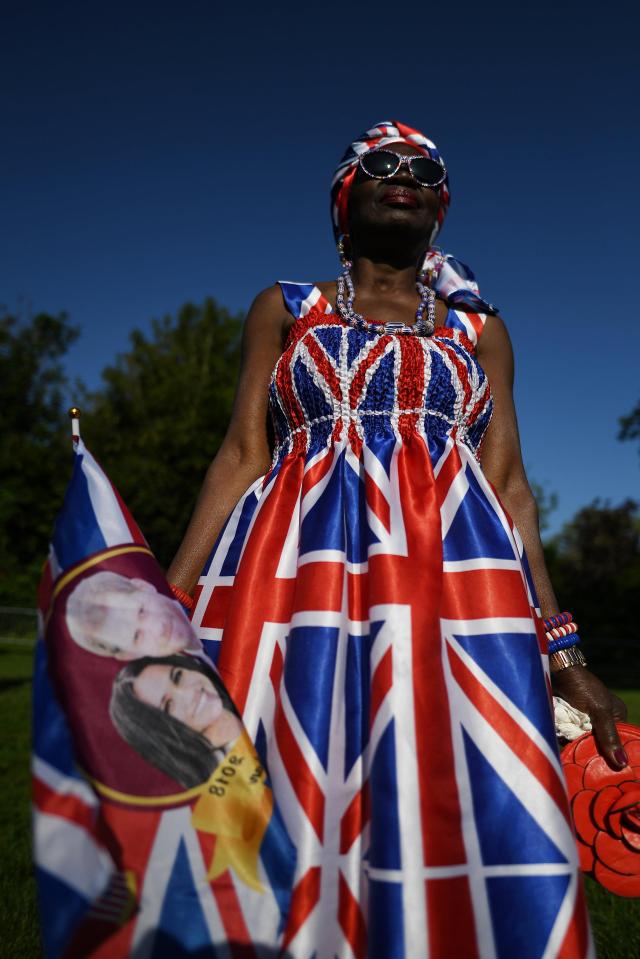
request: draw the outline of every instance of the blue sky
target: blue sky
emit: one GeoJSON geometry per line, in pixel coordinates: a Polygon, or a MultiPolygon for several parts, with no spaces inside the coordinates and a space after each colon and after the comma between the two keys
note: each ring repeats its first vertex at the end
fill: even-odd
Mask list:
{"type": "Polygon", "coordinates": [[[512,335],[517,361],[516,394],[525,459],[530,475],[560,496],[554,528],[597,495],[615,502],[638,493],[640,459],[633,445],[616,441],[618,417],[632,408],[640,393],[638,323],[636,301],[638,194],[637,53],[630,4],[601,7],[540,2],[530,9],[510,4],[368,5],[228,5],[201,2],[105,4],[56,3],[4,6],[1,52],[0,300],[10,312],[67,310],[84,332],[66,361],[69,373],[95,387],[102,367],[127,347],[130,330],[209,294],[234,311],[247,308],[256,292],[279,278],[318,281],[336,276],[337,268],[328,213],[328,184],[335,163],[354,134],[384,118],[401,119],[435,139],[449,167],[453,199],[440,244],[473,267],[486,297],[499,305],[512,335]]]}

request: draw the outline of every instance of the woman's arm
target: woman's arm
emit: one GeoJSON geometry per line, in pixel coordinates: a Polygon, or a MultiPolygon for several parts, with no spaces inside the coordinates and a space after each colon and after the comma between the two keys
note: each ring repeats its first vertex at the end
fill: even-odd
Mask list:
{"type": "Polygon", "coordinates": [[[502,502],[515,522],[525,547],[542,614],[545,619],[560,610],[546,567],[539,532],[537,505],[528,482],[522,460],[518,427],[513,399],[514,361],[510,338],[503,322],[498,316],[489,316],[478,344],[477,358],[488,376],[494,403],[494,412],[482,444],[482,470],[497,491],[502,502]]]}
{"type": "MultiPolygon", "coordinates": [[[[482,468],[514,521],[522,538],[540,604],[542,616],[546,618],[560,610],[546,567],[539,532],[537,507],[527,479],[522,460],[517,422],[513,399],[514,361],[510,338],[503,322],[498,316],[489,316],[478,345],[478,360],[488,376],[494,401],[494,413],[482,444],[482,468]]],[[[600,746],[610,765],[616,768],[626,765],[626,758],[617,733],[614,721],[626,719],[626,706],[583,666],[573,666],[551,674],[555,691],[574,706],[589,714],[600,746]]]]}
{"type": "Polygon", "coordinates": [[[229,428],[219,450],[208,469],[194,511],[182,542],[167,572],[168,580],[188,592],[192,591],[214,543],[226,519],[241,496],[254,481],[268,470],[271,462],[267,431],[268,390],[270,375],[282,351],[283,331],[288,321],[279,287],[273,286],[257,296],[247,316],[243,331],[241,365],[229,428]]]}

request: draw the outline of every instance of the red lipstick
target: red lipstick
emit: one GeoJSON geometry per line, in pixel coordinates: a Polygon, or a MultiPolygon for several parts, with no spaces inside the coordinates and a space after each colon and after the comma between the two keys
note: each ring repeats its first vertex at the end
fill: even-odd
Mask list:
{"type": "Polygon", "coordinates": [[[417,207],[418,203],[414,192],[409,189],[397,186],[390,186],[385,189],[381,197],[381,202],[385,204],[417,207]]]}

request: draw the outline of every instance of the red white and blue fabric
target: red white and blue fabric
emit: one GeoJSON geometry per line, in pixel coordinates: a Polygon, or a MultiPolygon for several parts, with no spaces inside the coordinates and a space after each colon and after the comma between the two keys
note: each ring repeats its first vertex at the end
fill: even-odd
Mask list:
{"type": "Polygon", "coordinates": [[[229,518],[198,584],[192,623],[217,659],[218,667],[268,768],[273,790],[298,853],[293,895],[281,947],[294,959],[399,959],[403,957],[585,957],[593,954],[549,699],[544,639],[520,538],[482,472],[477,452],[492,411],[489,386],[473,352],[486,317],[452,310],[433,338],[373,334],[346,326],[313,284],[281,283],[285,302],[296,319],[271,381],[270,398],[277,442],[272,470],[248,490],[229,518]]]}
{"type": "MultiPolygon", "coordinates": [[[[331,188],[331,218],[336,241],[343,235],[348,234],[348,202],[349,194],[357,169],[359,158],[367,152],[400,142],[413,146],[435,161],[444,162],[435,144],[421,132],[397,120],[379,122],[357,137],[347,148],[334,173],[331,188]]],[[[478,285],[470,268],[450,254],[445,253],[437,247],[431,246],[427,252],[421,267],[427,271],[427,282],[441,298],[447,301],[452,307],[487,313],[497,313],[497,308],[480,297],[478,285]]],[[[441,227],[450,204],[451,194],[448,176],[438,190],[440,203],[436,224],[430,240],[432,245],[441,227]]]]}
{"type": "Polygon", "coordinates": [[[135,544],[146,548],[146,541],[116,489],[80,440],[76,444],[73,475],[55,529],[38,597],[41,627],[34,665],[32,785],[33,789],[33,847],[44,954],[49,959],[91,956],[95,959],[118,959],[131,955],[162,959],[168,956],[255,957],[253,946],[263,935],[276,940],[288,905],[295,852],[275,815],[259,850],[263,894],[254,893],[228,873],[213,882],[206,876],[211,849],[193,827],[189,807],[134,809],[101,800],[77,766],[73,732],[51,680],[44,626],[57,578],[86,558],[111,547],[135,544]],[[140,878],[132,903],[132,889],[115,858],[126,857],[127,871],[140,878]]]}

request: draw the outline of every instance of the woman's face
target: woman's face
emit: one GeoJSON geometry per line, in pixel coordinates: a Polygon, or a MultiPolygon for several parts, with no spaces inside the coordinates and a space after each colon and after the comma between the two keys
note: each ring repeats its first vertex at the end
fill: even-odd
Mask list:
{"type": "MultiPolygon", "coordinates": [[[[351,233],[368,228],[386,226],[391,228],[401,226],[410,228],[413,233],[421,235],[428,241],[435,224],[440,203],[438,192],[432,188],[421,186],[404,163],[394,175],[386,179],[370,178],[359,166],[349,194],[348,210],[351,233]]],[[[386,145],[382,148],[403,155],[424,155],[420,150],[408,144],[399,142],[386,145]]]]}
{"type": "Polygon", "coordinates": [[[210,678],[196,670],[186,669],[182,665],[150,664],[143,669],[133,682],[133,692],[137,699],[167,713],[197,732],[202,733],[218,719],[224,710],[222,701],[210,678]]]}

